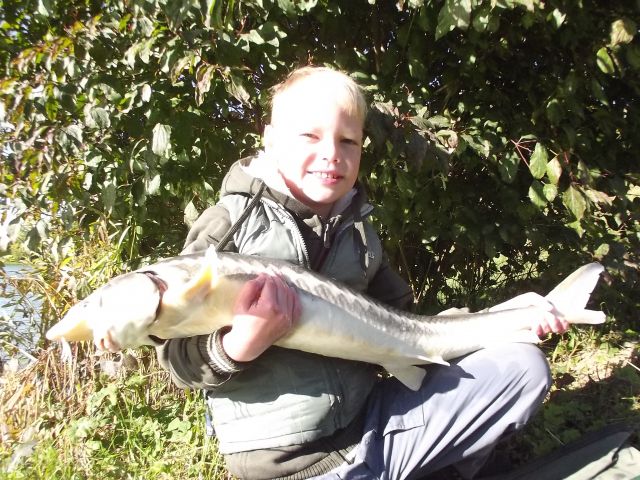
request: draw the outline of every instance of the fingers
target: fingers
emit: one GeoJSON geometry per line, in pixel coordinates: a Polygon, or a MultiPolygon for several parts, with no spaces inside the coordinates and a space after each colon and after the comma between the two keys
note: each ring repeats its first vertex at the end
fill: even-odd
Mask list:
{"type": "Polygon", "coordinates": [[[542,312],[542,317],[535,328],[535,331],[538,336],[544,336],[553,333],[563,333],[567,331],[569,327],[569,323],[566,319],[559,317],[553,312],[548,311],[546,312],[542,312]]]}
{"type": "Polygon", "coordinates": [[[247,282],[240,291],[236,300],[235,309],[236,312],[245,312],[249,310],[251,306],[256,304],[265,285],[266,280],[268,278],[266,274],[260,274],[259,276],[247,282]]]}
{"type": "Polygon", "coordinates": [[[287,284],[283,277],[260,274],[259,276],[247,282],[242,288],[237,297],[234,308],[234,315],[250,315],[268,320],[286,323],[289,327],[301,316],[301,306],[296,290],[287,284]]]}
{"type": "Polygon", "coordinates": [[[103,352],[107,352],[116,353],[122,350],[121,346],[113,338],[110,330],[108,330],[103,337],[94,339],[94,343],[98,350],[103,352]]]}
{"type": "Polygon", "coordinates": [[[253,360],[279,339],[288,333],[301,314],[301,307],[297,292],[281,277],[263,274],[248,282],[243,286],[236,302],[232,327],[223,337],[222,342],[226,353],[236,361],[248,361],[253,360]]]}

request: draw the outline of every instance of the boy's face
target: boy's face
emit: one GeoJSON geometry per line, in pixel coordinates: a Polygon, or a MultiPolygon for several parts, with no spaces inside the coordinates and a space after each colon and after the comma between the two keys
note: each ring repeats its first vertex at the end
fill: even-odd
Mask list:
{"type": "Polygon", "coordinates": [[[272,124],[267,126],[264,137],[265,151],[276,163],[280,173],[293,196],[322,216],[327,216],[333,204],[352,189],[357,179],[360,163],[362,139],[362,122],[357,116],[349,114],[337,104],[330,94],[322,94],[322,86],[314,85],[312,81],[302,81],[291,88],[280,101],[272,117],[272,124]]]}

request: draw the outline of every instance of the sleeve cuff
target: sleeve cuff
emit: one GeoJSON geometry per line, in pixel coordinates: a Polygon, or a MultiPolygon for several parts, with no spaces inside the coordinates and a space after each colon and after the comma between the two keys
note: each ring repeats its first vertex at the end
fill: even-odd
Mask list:
{"type": "Polygon", "coordinates": [[[198,339],[198,347],[203,357],[214,371],[220,374],[231,374],[239,372],[247,368],[249,362],[238,362],[229,357],[224,350],[222,343],[223,336],[231,330],[231,326],[225,326],[215,331],[212,335],[202,336],[198,339]]]}

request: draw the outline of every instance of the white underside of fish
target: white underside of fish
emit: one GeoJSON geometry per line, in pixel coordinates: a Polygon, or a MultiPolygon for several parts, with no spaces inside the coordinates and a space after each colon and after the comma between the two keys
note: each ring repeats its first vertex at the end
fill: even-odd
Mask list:
{"type": "Polygon", "coordinates": [[[124,348],[153,343],[153,336],[165,339],[207,334],[232,323],[232,311],[239,291],[248,280],[263,272],[279,275],[297,290],[302,308],[301,316],[292,332],[279,340],[276,345],[323,355],[379,364],[413,390],[419,388],[426,371],[415,366],[430,363],[440,363],[480,349],[507,342],[537,342],[538,338],[532,329],[552,303],[556,314],[573,323],[602,323],[605,319],[604,313],[584,308],[604,268],[595,262],[580,268],[544,298],[531,292],[484,312],[475,313],[453,310],[437,316],[421,316],[399,311],[381,304],[342,285],[302,268],[285,262],[235,254],[219,254],[212,247],[206,254],[176,257],[115,278],[70,309],[66,316],[46,333],[49,339],[76,341],[93,339],[98,346],[109,344],[124,348]],[[166,284],[163,294],[150,278],[150,272],[166,284]]]}

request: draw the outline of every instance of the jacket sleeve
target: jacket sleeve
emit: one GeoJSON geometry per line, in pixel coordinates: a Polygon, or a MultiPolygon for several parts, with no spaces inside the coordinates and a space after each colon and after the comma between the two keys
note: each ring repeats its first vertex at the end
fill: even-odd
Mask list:
{"type": "Polygon", "coordinates": [[[236,362],[226,355],[221,343],[222,337],[229,327],[223,327],[212,334],[185,338],[170,339],[161,346],[155,348],[160,365],[169,372],[174,383],[181,388],[212,389],[224,383],[246,367],[246,363],[236,362]]]}
{"type": "MultiPolygon", "coordinates": [[[[211,245],[217,245],[231,227],[231,222],[229,212],[222,206],[218,204],[207,209],[203,212],[193,225],[188,233],[183,249],[181,253],[186,254],[195,253],[204,251],[211,245]]],[[[228,243],[223,250],[235,251],[236,249],[232,242],[228,243]]]]}
{"type": "Polygon", "coordinates": [[[385,254],[383,260],[372,280],[369,284],[366,293],[370,296],[388,305],[404,310],[409,310],[412,308],[414,299],[412,290],[402,277],[391,267],[385,254]]]}
{"type": "MultiPolygon", "coordinates": [[[[228,326],[211,334],[185,338],[168,339],[160,346],[156,347],[156,351],[159,362],[171,375],[172,379],[176,385],[182,388],[197,388],[210,389],[227,381],[240,371],[246,368],[247,364],[236,362],[227,355],[222,347],[221,340],[228,326]]],[[[189,232],[183,249],[182,254],[197,253],[205,250],[211,245],[217,245],[222,238],[231,227],[229,212],[220,204],[206,209],[196,221],[189,232]]],[[[230,241],[224,250],[235,250],[235,245],[230,241]]]]}

